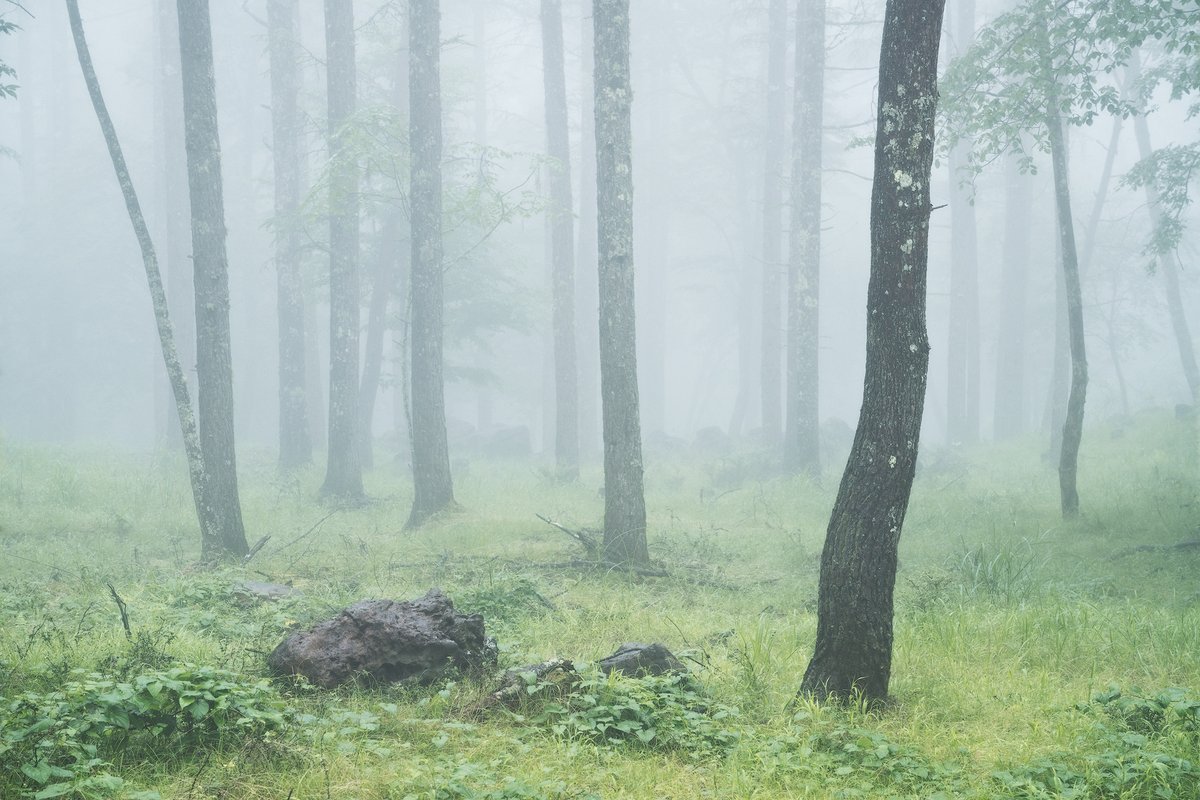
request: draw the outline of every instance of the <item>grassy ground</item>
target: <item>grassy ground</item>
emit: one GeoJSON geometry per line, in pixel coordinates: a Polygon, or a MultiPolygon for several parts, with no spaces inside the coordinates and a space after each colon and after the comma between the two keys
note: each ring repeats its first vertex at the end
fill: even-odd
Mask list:
{"type": "Polygon", "coordinates": [[[569,538],[534,517],[539,513],[572,527],[595,526],[603,510],[596,471],[573,486],[554,486],[531,466],[475,462],[455,478],[463,511],[415,533],[401,532],[411,496],[397,470],[379,469],[368,475],[369,508],[331,513],[315,501],[319,470],[279,480],[266,454],[243,454],[243,502],[249,537],[273,536],[248,567],[198,570],[198,538],[182,468],[174,459],[0,445],[0,749],[0,796],[218,798],[915,797],[1200,797],[1200,550],[1170,547],[1200,537],[1196,445],[1170,415],[1150,412],[1135,420],[1088,430],[1081,465],[1082,520],[1065,524],[1057,516],[1057,475],[1038,458],[1035,443],[928,454],[918,479],[901,546],[892,706],[882,711],[818,708],[792,701],[813,642],[819,554],[839,472],[828,470],[820,487],[803,479],[755,479],[750,455],[693,463],[667,458],[651,461],[647,474],[651,553],[670,569],[667,579],[588,573],[561,565],[580,555],[569,538]],[[623,641],[661,641],[690,659],[695,684],[592,680],[591,705],[531,703],[521,714],[476,719],[465,711],[483,691],[474,679],[425,689],[362,687],[331,692],[265,684],[265,655],[290,631],[367,597],[410,598],[439,585],[464,609],[483,612],[507,667],[560,656],[583,662],[604,657],[623,641]],[[223,681],[234,711],[189,724],[137,728],[159,696],[126,697],[119,686],[169,676],[184,682],[223,681]],[[304,596],[277,604],[245,607],[231,589],[246,578],[292,583],[304,596]],[[134,639],[126,641],[108,584],[127,602],[134,639]],[[145,713],[125,731],[121,702],[145,713]],[[600,722],[605,714],[626,720],[626,736],[600,722]],[[196,667],[228,669],[214,678],[196,667]]]}

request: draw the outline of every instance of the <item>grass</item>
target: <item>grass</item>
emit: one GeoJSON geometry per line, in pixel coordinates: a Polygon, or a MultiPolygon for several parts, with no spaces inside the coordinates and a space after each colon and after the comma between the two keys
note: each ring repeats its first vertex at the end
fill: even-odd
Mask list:
{"type": "Polygon", "coordinates": [[[466,609],[482,611],[507,667],[562,656],[584,662],[600,659],[625,640],[663,641],[690,663],[705,704],[680,700],[663,687],[618,685],[596,689],[635,709],[630,725],[645,736],[669,710],[675,746],[645,745],[573,723],[557,734],[549,721],[568,718],[538,707],[479,720],[465,712],[486,688],[470,679],[433,687],[350,688],[329,692],[279,685],[288,722],[273,730],[213,726],[205,736],[145,741],[122,731],[99,734],[100,771],[123,782],[65,787],[63,796],[150,798],[463,798],[930,797],[1189,797],[1200,785],[1193,773],[1200,742],[1184,721],[1136,732],[1092,699],[1115,684],[1136,697],[1174,686],[1200,696],[1200,550],[1170,547],[1199,537],[1196,448],[1169,414],[1147,412],[1123,428],[1096,426],[1087,432],[1081,466],[1082,519],[1065,523],[1059,519],[1056,475],[1037,458],[1037,441],[926,455],[901,543],[891,707],[883,711],[814,707],[794,699],[814,638],[819,554],[838,473],[829,469],[820,481],[755,477],[749,454],[703,463],[651,458],[647,471],[651,551],[671,571],[668,579],[587,573],[561,565],[579,554],[570,539],[534,517],[539,513],[573,527],[599,525],[600,473],[588,470],[577,485],[555,486],[533,466],[474,462],[455,480],[463,511],[413,533],[402,532],[411,491],[399,472],[384,467],[368,474],[369,507],[332,513],[316,502],[319,469],[279,479],[267,453],[242,453],[242,499],[249,536],[273,538],[247,567],[197,568],[198,540],[183,468],[178,458],[0,444],[0,698],[0,798],[32,796],[44,786],[5,763],[16,754],[12,704],[59,694],[95,673],[122,681],[188,665],[223,668],[252,688],[265,676],[265,656],[286,634],[366,597],[412,598],[436,584],[466,609]],[[304,595],[269,605],[245,606],[231,589],[245,579],[291,582],[304,595]],[[127,641],[106,584],[112,583],[128,605],[134,638],[127,641]],[[723,742],[717,751],[700,749],[701,740],[723,742]]]}

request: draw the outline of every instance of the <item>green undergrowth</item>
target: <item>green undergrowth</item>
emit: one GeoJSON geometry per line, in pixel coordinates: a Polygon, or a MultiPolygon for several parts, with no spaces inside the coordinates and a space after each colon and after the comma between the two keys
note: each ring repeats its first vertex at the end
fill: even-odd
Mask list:
{"type": "Polygon", "coordinates": [[[242,500],[250,539],[272,537],[248,564],[202,569],[184,470],[178,458],[0,445],[0,797],[320,799],[832,797],[1190,798],[1200,796],[1200,556],[1195,442],[1167,412],[1088,429],[1081,461],[1082,518],[1066,523],[1059,519],[1056,475],[1038,456],[1040,441],[924,453],[901,546],[891,704],[881,709],[816,707],[795,695],[812,647],[820,550],[839,472],[831,465],[820,481],[771,475],[754,451],[709,454],[701,462],[649,457],[647,475],[651,555],[669,571],[665,578],[588,570],[576,542],[535,514],[574,530],[597,528],[604,509],[597,469],[564,487],[524,463],[471,463],[455,485],[463,509],[413,533],[401,531],[411,498],[406,477],[388,467],[367,474],[369,505],[338,510],[318,504],[319,468],[280,479],[266,453],[243,453],[242,500]],[[570,686],[530,683],[516,709],[476,712],[497,675],[419,687],[355,687],[329,691],[268,679],[265,657],[285,636],[363,598],[413,598],[438,585],[464,610],[482,614],[500,646],[502,670],[560,657],[575,660],[581,677],[570,686]],[[626,641],[663,641],[690,667],[687,677],[606,678],[589,666],[626,641]],[[289,584],[297,593],[271,603],[254,601],[238,588],[247,579],[289,584]],[[109,585],[128,609],[128,637],[109,585]]]}

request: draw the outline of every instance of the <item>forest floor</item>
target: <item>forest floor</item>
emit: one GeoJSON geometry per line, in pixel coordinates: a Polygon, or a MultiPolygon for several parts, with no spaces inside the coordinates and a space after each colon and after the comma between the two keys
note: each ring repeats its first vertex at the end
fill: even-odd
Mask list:
{"type": "Polygon", "coordinates": [[[755,455],[649,457],[646,476],[651,552],[668,577],[591,572],[569,566],[581,548],[537,514],[574,528],[598,526],[603,506],[596,469],[572,486],[557,486],[533,465],[477,461],[457,467],[456,494],[464,510],[415,532],[401,532],[411,498],[401,469],[390,464],[368,473],[369,506],[335,512],[317,503],[320,468],[280,480],[267,453],[242,452],[242,496],[249,540],[273,537],[246,566],[199,568],[199,539],[182,463],[174,457],[0,445],[0,797],[348,799],[983,797],[1200,797],[1200,547],[1175,546],[1200,539],[1200,473],[1195,441],[1168,412],[1147,412],[1132,420],[1089,427],[1081,455],[1082,518],[1065,524],[1058,514],[1057,473],[1042,461],[1036,441],[955,451],[926,449],[901,543],[891,706],[880,709],[816,707],[794,698],[813,643],[820,550],[841,464],[821,480],[757,477],[755,455]],[[561,657],[592,663],[627,641],[663,641],[692,668],[690,680],[586,678],[574,696],[548,699],[535,692],[518,713],[470,714],[496,676],[418,687],[360,687],[330,691],[268,680],[264,657],[288,634],[363,598],[412,599],[440,586],[462,610],[483,613],[505,668],[561,657]],[[272,604],[243,604],[233,588],[244,579],[290,583],[303,594],[272,604]],[[126,603],[132,638],[126,637],[109,585],[126,603]]]}

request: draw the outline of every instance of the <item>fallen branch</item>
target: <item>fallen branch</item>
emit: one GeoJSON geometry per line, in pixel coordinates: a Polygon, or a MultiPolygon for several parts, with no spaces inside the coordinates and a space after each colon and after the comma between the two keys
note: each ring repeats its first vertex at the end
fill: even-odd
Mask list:
{"type": "Polygon", "coordinates": [[[559,523],[545,517],[539,514],[535,514],[538,519],[568,535],[578,543],[583,546],[587,555],[590,559],[594,560],[599,556],[600,550],[600,544],[594,537],[583,530],[573,530],[559,523]]]}
{"type": "Polygon", "coordinates": [[[132,634],[127,609],[127,605],[118,593],[112,583],[105,583],[109,590],[110,594],[118,608],[122,625],[127,639],[132,639],[132,634]]]}
{"type": "Polygon", "coordinates": [[[243,558],[243,565],[247,564],[269,541],[272,535],[268,534],[259,539],[255,544],[243,558]]]}

